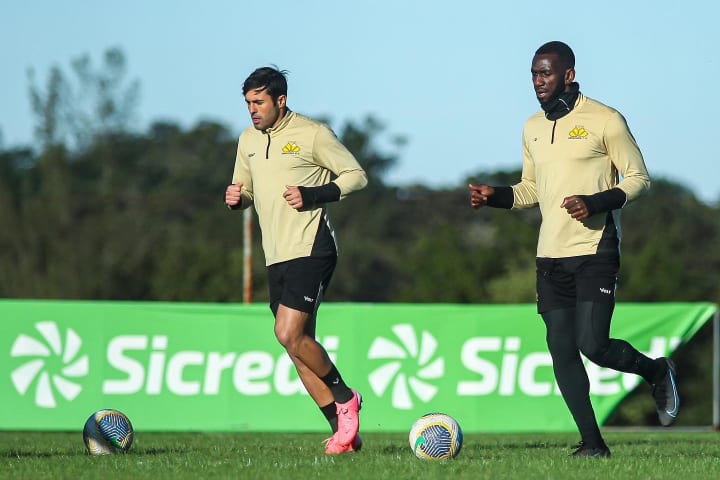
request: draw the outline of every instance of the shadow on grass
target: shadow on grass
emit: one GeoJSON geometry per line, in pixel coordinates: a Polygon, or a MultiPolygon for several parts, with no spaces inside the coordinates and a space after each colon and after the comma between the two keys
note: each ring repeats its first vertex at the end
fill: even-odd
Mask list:
{"type": "Polygon", "coordinates": [[[194,448],[154,448],[142,448],[128,452],[128,455],[141,456],[145,455],[150,456],[154,455],[177,454],[182,454],[196,452],[201,450],[194,448]]]}
{"type": "Polygon", "coordinates": [[[55,452],[47,451],[38,452],[40,451],[22,450],[18,449],[18,450],[13,449],[0,453],[0,457],[5,458],[41,458],[64,457],[72,457],[84,455],[86,454],[84,452],[70,451],[59,451],[55,452]]]}
{"type": "Polygon", "coordinates": [[[403,445],[402,447],[398,446],[386,446],[381,449],[381,453],[388,455],[394,455],[403,454],[407,453],[408,449],[408,447],[403,445]]]}
{"type": "MultiPolygon", "coordinates": [[[[6,451],[0,452],[0,458],[15,458],[19,459],[30,458],[44,458],[63,457],[92,456],[85,451],[35,451],[27,449],[12,449],[6,451]]],[[[144,456],[150,456],[172,454],[182,454],[195,452],[199,449],[189,448],[138,448],[125,453],[119,453],[115,455],[126,455],[135,457],[144,456]]]]}

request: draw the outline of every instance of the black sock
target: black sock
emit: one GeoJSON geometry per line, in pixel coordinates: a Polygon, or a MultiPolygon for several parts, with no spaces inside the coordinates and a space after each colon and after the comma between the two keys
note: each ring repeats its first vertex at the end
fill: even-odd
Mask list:
{"type": "Polygon", "coordinates": [[[652,385],[657,383],[663,379],[667,373],[668,369],[667,363],[664,358],[659,358],[652,360],[648,359],[654,367],[651,376],[645,378],[652,385]]]}
{"type": "Polygon", "coordinates": [[[628,373],[633,373],[639,375],[650,384],[654,383],[658,377],[662,377],[666,371],[664,361],[652,359],[646,356],[637,350],[625,340],[617,339],[610,339],[610,345],[604,359],[602,366],[612,368],[616,370],[628,373]]]}
{"type": "Polygon", "coordinates": [[[327,420],[331,428],[333,433],[336,433],[338,429],[337,420],[337,412],[336,405],[334,402],[327,405],[319,408],[327,420]]]}
{"type": "Polygon", "coordinates": [[[321,379],[328,387],[331,391],[336,403],[345,403],[352,399],[353,395],[352,391],[344,382],[335,365],[332,365],[332,367],[328,374],[321,378],[321,379]]]}
{"type": "Polygon", "coordinates": [[[638,374],[643,377],[646,381],[652,385],[660,378],[664,376],[666,372],[666,365],[664,360],[652,359],[640,353],[640,356],[637,361],[638,370],[638,374]]]}

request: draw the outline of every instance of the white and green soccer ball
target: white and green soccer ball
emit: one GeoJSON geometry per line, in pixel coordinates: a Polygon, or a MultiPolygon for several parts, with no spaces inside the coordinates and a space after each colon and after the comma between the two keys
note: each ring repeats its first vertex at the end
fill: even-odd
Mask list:
{"type": "Polygon", "coordinates": [[[410,430],[409,437],[409,443],[413,452],[418,458],[428,460],[444,460],[456,457],[460,452],[463,441],[463,436],[461,428],[457,421],[449,415],[441,413],[429,413],[417,419],[410,430]]]}
{"type": "Polygon", "coordinates": [[[112,409],[103,409],[92,414],[87,420],[84,426],[83,433],[83,437],[86,448],[89,454],[94,455],[104,455],[118,453],[126,453],[130,448],[134,438],[134,432],[133,427],[128,417],[120,411],[112,409]]]}

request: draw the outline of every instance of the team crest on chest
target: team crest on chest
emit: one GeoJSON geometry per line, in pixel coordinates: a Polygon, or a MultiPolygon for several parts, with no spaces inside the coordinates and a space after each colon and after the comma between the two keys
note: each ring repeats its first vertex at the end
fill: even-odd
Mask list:
{"type": "Polygon", "coordinates": [[[299,146],[294,142],[290,140],[282,149],[282,154],[299,154],[301,150],[299,146]]]}
{"type": "Polygon", "coordinates": [[[587,138],[588,134],[589,134],[585,129],[583,126],[578,126],[576,125],[568,134],[568,139],[583,139],[587,138]]]}

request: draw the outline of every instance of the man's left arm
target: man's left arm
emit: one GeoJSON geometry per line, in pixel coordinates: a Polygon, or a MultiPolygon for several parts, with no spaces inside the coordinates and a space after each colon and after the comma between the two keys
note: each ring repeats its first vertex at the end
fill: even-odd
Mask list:
{"type": "Polygon", "coordinates": [[[314,160],[319,165],[331,171],[337,177],[327,185],[315,186],[299,186],[304,206],[311,207],[320,204],[338,201],[355,191],[362,189],[367,185],[367,175],[355,158],[337,138],[329,128],[322,126],[317,131],[313,149],[314,160]]]}
{"type": "Polygon", "coordinates": [[[641,152],[622,115],[616,112],[610,118],[606,127],[605,138],[607,151],[609,156],[622,178],[616,187],[622,190],[627,195],[627,201],[633,200],[646,192],[650,186],[650,178],[641,152]]]}
{"type": "Polygon", "coordinates": [[[578,195],[584,202],[588,211],[588,216],[621,208],[629,201],[633,200],[647,191],[650,186],[650,178],[641,152],[622,115],[616,112],[609,119],[605,129],[604,136],[605,145],[609,157],[622,178],[617,185],[608,190],[591,195],[578,195]]]}

